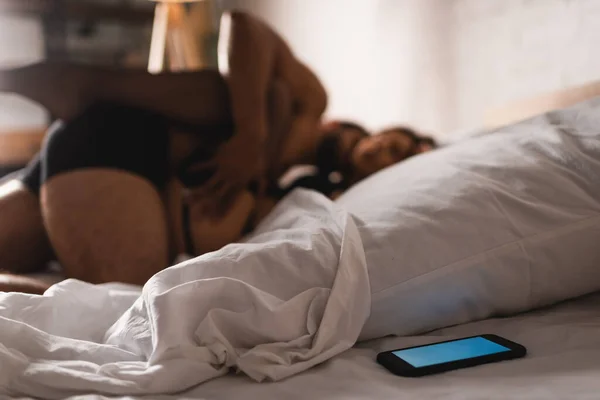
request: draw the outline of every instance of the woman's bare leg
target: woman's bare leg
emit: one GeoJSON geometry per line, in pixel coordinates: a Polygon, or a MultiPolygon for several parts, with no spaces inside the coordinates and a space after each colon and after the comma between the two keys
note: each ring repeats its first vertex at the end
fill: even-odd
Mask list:
{"type": "Polygon", "coordinates": [[[38,280],[23,276],[0,273],[0,292],[19,292],[42,295],[50,286],[50,285],[38,280]]]}
{"type": "Polygon", "coordinates": [[[53,257],[53,252],[50,246],[41,216],[38,195],[32,191],[19,178],[14,178],[3,181],[0,185],[0,292],[22,292],[36,294],[41,294],[50,286],[43,282],[27,277],[13,274],[24,274],[42,270],[53,257]]]}
{"type": "Polygon", "coordinates": [[[38,196],[32,192],[18,179],[12,179],[0,185],[0,270],[21,274],[42,270],[52,258],[53,253],[48,240],[41,214],[38,196]]]}
{"type": "Polygon", "coordinates": [[[80,115],[50,131],[41,150],[42,167],[41,188],[40,192],[42,215],[50,241],[66,276],[94,283],[116,281],[142,285],[155,273],[169,265],[169,244],[165,208],[161,196],[168,174],[168,127],[162,116],[136,108],[98,102],[80,115]]]}
{"type": "Polygon", "coordinates": [[[55,176],[43,184],[41,194],[43,216],[51,242],[66,276],[93,283],[120,282],[143,285],[153,274],[169,266],[168,236],[165,209],[161,197],[154,186],[146,179],[124,171],[97,168],[74,171],[55,176]]]}

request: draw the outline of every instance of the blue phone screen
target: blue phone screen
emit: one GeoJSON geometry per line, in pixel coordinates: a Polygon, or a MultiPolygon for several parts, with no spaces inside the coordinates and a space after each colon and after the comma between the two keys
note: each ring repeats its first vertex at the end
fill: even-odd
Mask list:
{"type": "Polygon", "coordinates": [[[506,347],[482,337],[474,337],[443,343],[435,344],[391,352],[396,356],[415,367],[423,367],[460,360],[510,351],[510,349],[506,347]]]}

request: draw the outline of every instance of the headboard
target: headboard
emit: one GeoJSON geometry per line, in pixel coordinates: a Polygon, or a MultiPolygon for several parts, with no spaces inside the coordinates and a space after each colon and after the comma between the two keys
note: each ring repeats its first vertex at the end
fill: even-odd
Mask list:
{"type": "Polygon", "coordinates": [[[487,111],[484,120],[485,128],[494,128],[505,125],[556,109],[568,107],[577,103],[600,95],[600,80],[589,84],[536,96],[509,104],[505,106],[487,111]]]}

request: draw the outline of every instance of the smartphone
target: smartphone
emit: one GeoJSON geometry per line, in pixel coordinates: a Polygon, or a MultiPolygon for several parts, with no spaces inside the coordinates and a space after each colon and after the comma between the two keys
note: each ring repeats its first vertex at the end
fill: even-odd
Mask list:
{"type": "Polygon", "coordinates": [[[377,362],[396,375],[407,377],[417,377],[445,372],[457,369],[470,367],[494,362],[520,358],[526,356],[526,347],[493,334],[485,334],[470,337],[383,352],[377,355],[377,362]]]}

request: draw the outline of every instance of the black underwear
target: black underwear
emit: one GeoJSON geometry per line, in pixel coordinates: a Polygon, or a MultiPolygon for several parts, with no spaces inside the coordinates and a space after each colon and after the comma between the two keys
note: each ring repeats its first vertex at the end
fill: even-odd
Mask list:
{"type": "MultiPolygon", "coordinates": [[[[233,135],[233,124],[202,126],[187,126],[150,111],[123,105],[104,102],[94,104],[72,120],[65,122],[57,122],[50,127],[40,152],[18,176],[33,193],[39,194],[41,186],[50,179],[57,175],[85,168],[106,168],[126,171],[148,179],[161,193],[165,188],[169,175],[169,128],[175,127],[189,131],[197,131],[202,137],[202,144],[187,157],[174,172],[185,187],[191,188],[203,185],[213,174],[214,170],[194,171],[191,167],[195,164],[209,160],[214,154],[217,147],[233,135]]],[[[189,220],[189,210],[183,206],[183,227],[186,249],[189,252],[193,250],[189,220]]]]}
{"type": "MultiPolygon", "coordinates": [[[[69,122],[58,122],[52,125],[48,132],[40,152],[18,176],[33,193],[39,194],[40,187],[51,178],[57,175],[85,168],[105,168],[126,171],[145,178],[149,181],[161,192],[165,189],[170,173],[174,173],[186,188],[201,187],[213,174],[214,170],[193,170],[195,164],[210,160],[219,146],[232,137],[234,130],[233,124],[194,126],[185,125],[154,112],[134,107],[106,102],[93,104],[69,122]],[[190,132],[197,131],[203,141],[174,171],[170,171],[169,152],[169,130],[173,127],[190,132]]],[[[317,183],[300,180],[286,190],[282,190],[276,185],[268,187],[267,194],[275,198],[281,198],[293,188],[299,186],[318,190],[325,193],[331,190],[323,185],[324,178],[317,183]]],[[[189,210],[183,205],[182,210],[184,238],[187,251],[192,253],[193,248],[189,220],[189,210]]],[[[252,182],[247,189],[256,194],[257,185],[252,182]]]]}
{"type": "Polygon", "coordinates": [[[205,183],[215,172],[210,170],[190,171],[192,165],[209,160],[218,146],[231,137],[234,128],[230,123],[217,126],[186,126],[178,124],[159,114],[150,111],[123,105],[104,102],[92,105],[71,121],[54,123],[49,130],[39,155],[34,158],[21,174],[21,179],[31,191],[38,193],[42,185],[51,178],[59,174],[85,168],[110,168],[126,171],[148,179],[160,192],[164,189],[169,177],[169,129],[174,126],[190,131],[198,131],[204,142],[174,171],[185,187],[197,187],[205,183]]]}
{"type": "Polygon", "coordinates": [[[48,132],[39,155],[28,166],[22,180],[33,192],[39,193],[40,186],[56,175],[84,168],[112,168],[127,171],[146,178],[160,190],[166,186],[168,171],[168,127],[166,119],[154,113],[139,109],[106,103],[98,103],[91,106],[69,122],[58,122],[52,125],[48,132]]]}

